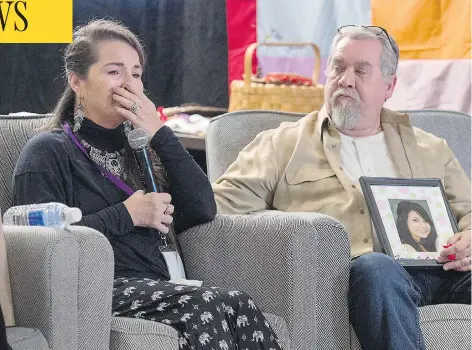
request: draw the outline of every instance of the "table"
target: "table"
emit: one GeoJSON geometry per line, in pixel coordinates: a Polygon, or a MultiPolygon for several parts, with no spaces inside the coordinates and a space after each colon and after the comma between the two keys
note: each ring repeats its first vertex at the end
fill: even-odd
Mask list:
{"type": "Polygon", "coordinates": [[[178,136],[182,143],[183,143],[184,147],[190,150],[194,150],[205,151],[206,149],[205,142],[205,138],[197,136],[175,132],[175,135],[178,136]]]}

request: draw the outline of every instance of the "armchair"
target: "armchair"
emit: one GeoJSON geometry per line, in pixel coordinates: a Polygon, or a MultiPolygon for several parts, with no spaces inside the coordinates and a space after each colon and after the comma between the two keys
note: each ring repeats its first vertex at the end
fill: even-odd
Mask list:
{"type": "MultiPolygon", "coordinates": [[[[111,318],[111,300],[113,273],[113,254],[110,244],[103,235],[91,229],[83,227],[74,227],[70,232],[41,227],[29,227],[5,226],[4,229],[16,327],[7,328],[7,338],[13,349],[108,349],[111,318]]],[[[0,208],[3,213],[12,205],[12,174],[19,154],[26,141],[44,125],[49,116],[26,116],[22,117],[0,116],[0,152],[2,160],[0,168],[0,208]]]]}
{"type": "MultiPolygon", "coordinates": [[[[284,227],[295,237],[291,238],[295,243],[305,239],[304,244],[299,244],[297,254],[304,259],[303,265],[294,263],[294,268],[311,270],[298,271],[300,275],[295,277],[289,293],[292,300],[293,314],[279,313],[286,320],[294,349],[361,349],[352,328],[348,336],[350,328],[347,307],[347,293],[349,282],[349,249],[346,245],[346,237],[341,225],[331,218],[313,213],[304,213],[303,221],[299,221],[301,213],[284,213],[273,210],[272,214],[253,214],[245,217],[235,216],[232,220],[236,223],[259,221],[258,225],[251,226],[247,231],[253,231],[254,245],[265,239],[270,240],[273,245],[282,247],[288,243],[284,232],[276,233],[275,227],[284,227]],[[311,272],[310,285],[301,283],[308,281],[295,281],[296,277],[306,279],[311,272]],[[301,328],[306,338],[300,338],[301,328]],[[303,307],[297,308],[298,303],[305,303],[303,307]],[[331,276],[330,280],[326,281],[327,276],[331,276]],[[311,298],[312,303],[306,302],[311,298]],[[308,262],[311,257],[314,261],[308,262]]],[[[206,140],[207,150],[207,167],[211,183],[222,175],[235,159],[240,151],[262,131],[276,128],[283,122],[295,122],[305,114],[255,110],[233,112],[214,118],[210,122],[206,140]]],[[[470,306],[462,305],[434,305],[420,308],[420,320],[427,348],[433,350],[448,347],[461,349],[471,343],[471,315],[470,306]]],[[[409,114],[412,124],[447,140],[448,144],[469,176],[471,168],[470,146],[471,142],[471,117],[462,113],[445,111],[423,110],[421,111],[401,111],[409,114]]],[[[274,297],[271,289],[265,289],[264,296],[260,293],[258,301],[271,310],[279,301],[270,302],[274,297]]],[[[254,253],[250,258],[256,260],[261,252],[252,247],[254,253]]],[[[256,285],[250,285],[250,291],[257,294],[259,289],[256,285]]],[[[225,240],[223,246],[232,246],[231,241],[225,240]]],[[[258,260],[253,269],[261,266],[262,261],[258,260]]],[[[220,219],[231,220],[231,216],[220,216],[220,219]]],[[[278,271],[284,271],[282,266],[275,265],[278,271]]],[[[275,287],[286,290],[289,285],[275,287]]],[[[281,254],[286,257],[291,255],[281,254]]]]}
{"type": "MultiPolygon", "coordinates": [[[[9,328],[7,336],[14,349],[103,349],[110,348],[116,350],[150,349],[165,350],[179,348],[177,332],[172,328],[161,323],[129,318],[111,317],[113,267],[112,247],[103,235],[91,229],[73,226],[72,232],[45,228],[19,227],[5,227],[14,310],[19,328],[9,328]]],[[[256,301],[266,306],[267,310],[283,316],[290,315],[291,299],[284,300],[281,295],[263,304],[263,290],[271,287],[272,280],[255,272],[242,278],[237,271],[225,271],[221,269],[230,258],[248,270],[251,265],[249,258],[256,251],[270,249],[270,241],[254,247],[246,243],[247,251],[230,248],[222,252],[216,249],[223,239],[233,242],[241,234],[252,237],[251,227],[260,225],[256,217],[251,224],[244,220],[235,224],[231,218],[217,217],[214,222],[190,229],[180,235],[180,241],[190,278],[203,280],[205,284],[242,289],[252,293],[247,287],[256,286],[258,297],[256,301]]],[[[25,116],[0,116],[0,152],[2,159],[0,170],[0,208],[5,212],[12,204],[12,176],[14,167],[24,144],[47,123],[51,115],[29,115],[25,116]]],[[[285,269],[280,274],[278,285],[296,283],[305,283],[311,287],[310,273],[305,282],[300,279],[299,267],[305,262],[296,248],[303,236],[293,235],[293,231],[286,231],[287,247],[280,247],[280,253],[294,255],[298,265],[292,264],[288,256],[275,255],[262,260],[266,269],[276,262],[285,269]]],[[[268,314],[267,318],[278,335],[285,350],[290,348],[290,341],[285,321],[281,318],[268,314]]]]}
{"type": "Polygon", "coordinates": [[[105,237],[96,231],[83,227],[76,227],[70,232],[40,227],[28,227],[6,226],[4,228],[13,304],[16,326],[7,329],[7,339],[14,350],[65,349],[100,349],[104,350],[109,348],[108,340],[110,329],[111,299],[113,272],[113,264],[111,247],[105,237]]]}

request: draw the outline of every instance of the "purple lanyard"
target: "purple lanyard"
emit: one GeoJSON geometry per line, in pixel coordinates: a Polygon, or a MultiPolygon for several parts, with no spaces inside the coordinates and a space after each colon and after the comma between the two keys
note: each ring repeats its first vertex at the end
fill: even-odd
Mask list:
{"type": "Polygon", "coordinates": [[[64,122],[62,125],[63,129],[65,132],[79,149],[88,157],[104,176],[105,176],[120,189],[127,193],[130,197],[134,192],[126,183],[106,169],[102,166],[93,161],[89,156],[86,150],[73,133],[68,123],[64,122]]]}

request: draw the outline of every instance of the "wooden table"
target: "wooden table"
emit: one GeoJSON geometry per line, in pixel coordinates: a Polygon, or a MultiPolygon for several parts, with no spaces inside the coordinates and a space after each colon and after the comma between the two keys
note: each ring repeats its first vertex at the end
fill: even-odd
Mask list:
{"type": "MultiPolygon", "coordinates": [[[[193,105],[185,105],[187,106],[182,106],[166,108],[162,111],[167,115],[172,116],[179,113],[194,114],[199,114],[210,119],[217,116],[224,114],[228,112],[228,108],[223,108],[207,106],[193,105]]],[[[200,137],[191,135],[173,132],[178,136],[185,147],[189,150],[206,151],[205,142],[205,138],[200,137]]]]}
{"type": "Polygon", "coordinates": [[[204,138],[197,136],[186,134],[179,133],[175,132],[175,135],[177,135],[183,144],[185,148],[192,150],[206,151],[205,141],[205,138],[204,138]]]}

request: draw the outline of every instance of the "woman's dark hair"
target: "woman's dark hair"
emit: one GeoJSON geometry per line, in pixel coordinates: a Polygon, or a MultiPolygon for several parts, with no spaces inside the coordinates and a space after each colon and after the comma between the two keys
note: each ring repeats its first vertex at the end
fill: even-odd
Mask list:
{"type": "MultiPolygon", "coordinates": [[[[120,22],[112,20],[99,19],[93,20],[83,26],[79,27],[74,31],[73,40],[66,48],[64,54],[64,68],[66,77],[73,72],[81,79],[86,80],[90,68],[98,59],[97,44],[108,41],[120,41],[127,44],[136,50],[141,65],[144,71],[146,58],[142,43],[139,38],[120,22]]],[[[67,122],[73,126],[73,119],[76,102],[76,95],[68,83],[66,88],[53,111],[53,117],[46,129],[51,130],[61,128],[63,122],[67,122]]],[[[142,180],[133,151],[127,142],[125,142],[124,166],[123,173],[123,180],[136,190],[143,188],[142,180]]],[[[168,190],[169,186],[165,172],[158,156],[149,148],[152,165],[158,181],[162,190],[168,190]]],[[[177,241],[172,224],[168,235],[177,248],[177,241]]]]}
{"type": "Polygon", "coordinates": [[[397,220],[396,224],[402,244],[407,244],[413,247],[417,251],[422,251],[421,246],[428,252],[436,252],[437,250],[436,245],[437,233],[434,225],[427,211],[420,205],[410,201],[406,200],[399,203],[397,209],[397,220]],[[408,228],[408,215],[411,211],[415,212],[431,225],[431,231],[428,237],[420,239],[419,243],[414,240],[408,228]]]}
{"type": "MultiPolygon", "coordinates": [[[[81,79],[86,80],[90,68],[98,59],[97,44],[107,41],[120,41],[126,43],[137,51],[141,65],[144,69],[146,59],[142,43],[131,31],[118,21],[99,19],[94,20],[83,26],[76,28],[73,35],[73,41],[66,48],[64,54],[64,68],[66,77],[73,72],[81,79]]],[[[64,120],[72,123],[73,114],[76,101],[76,97],[74,92],[68,84],[65,90],[53,111],[54,117],[49,127],[50,129],[59,128],[64,120]]]]}

